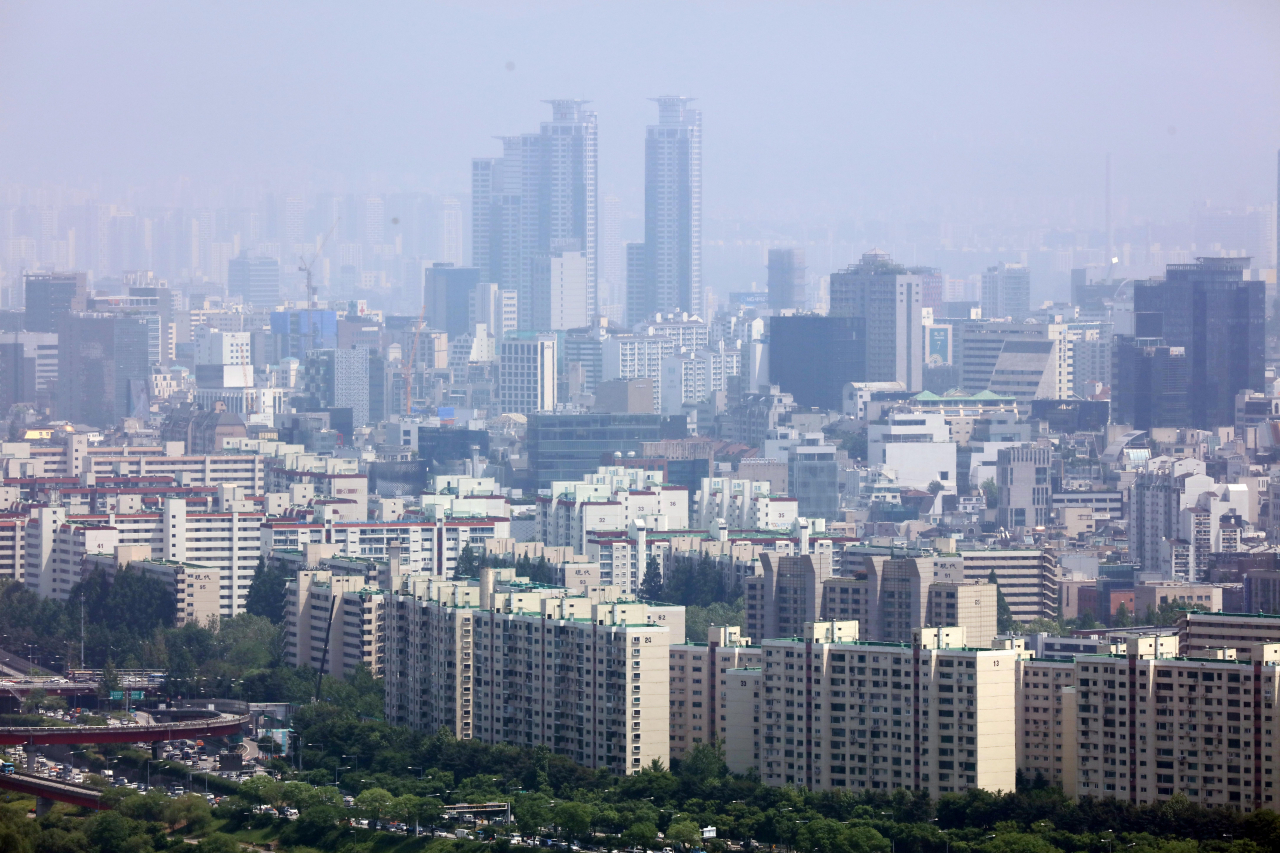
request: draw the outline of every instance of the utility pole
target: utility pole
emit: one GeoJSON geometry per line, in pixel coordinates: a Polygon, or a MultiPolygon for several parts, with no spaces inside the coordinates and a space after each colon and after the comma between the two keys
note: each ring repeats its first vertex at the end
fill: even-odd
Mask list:
{"type": "Polygon", "coordinates": [[[85,669],[85,634],[84,611],[84,594],[82,590],[80,597],[81,598],[80,615],[80,631],[81,635],[80,642],[80,660],[79,662],[81,669],[85,669]]]}

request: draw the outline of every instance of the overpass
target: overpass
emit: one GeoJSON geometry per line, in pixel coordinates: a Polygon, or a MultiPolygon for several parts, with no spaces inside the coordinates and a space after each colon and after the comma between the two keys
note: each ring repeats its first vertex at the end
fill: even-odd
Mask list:
{"type": "Polygon", "coordinates": [[[95,788],[73,784],[27,773],[17,772],[11,774],[0,774],[0,789],[37,797],[37,815],[42,815],[48,811],[54,800],[86,808],[97,810],[104,808],[101,803],[101,792],[95,788]]]}
{"type": "MultiPolygon", "coordinates": [[[[0,745],[24,745],[28,774],[23,775],[28,779],[35,768],[35,745],[98,743],[151,743],[153,758],[160,758],[160,743],[177,739],[210,736],[232,736],[240,734],[250,722],[249,716],[203,712],[203,716],[192,719],[178,719],[168,722],[143,725],[113,726],[54,726],[32,727],[0,727],[0,745]]],[[[191,712],[172,711],[175,716],[188,716],[191,712]]]]}

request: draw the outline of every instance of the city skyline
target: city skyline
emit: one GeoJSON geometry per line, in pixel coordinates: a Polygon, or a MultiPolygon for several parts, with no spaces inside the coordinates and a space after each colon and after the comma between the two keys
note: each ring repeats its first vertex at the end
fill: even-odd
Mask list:
{"type": "Polygon", "coordinates": [[[415,188],[447,196],[467,191],[469,159],[491,135],[516,132],[541,119],[541,99],[589,98],[601,119],[601,186],[639,211],[643,184],[642,135],[653,92],[685,92],[714,107],[706,155],[711,216],[787,217],[819,223],[859,208],[869,215],[921,215],[969,205],[975,198],[1032,209],[1049,201],[1090,205],[1089,216],[1101,222],[1102,160],[1112,152],[1118,219],[1181,213],[1199,198],[1234,206],[1266,203],[1279,120],[1262,106],[1278,99],[1272,52],[1259,50],[1250,66],[1199,59],[1168,68],[1145,60],[1233,38],[1233,55],[1275,41],[1280,14],[1268,3],[1218,7],[1186,3],[1161,16],[1140,3],[1103,14],[1099,5],[1012,15],[1002,3],[952,10],[927,5],[898,9],[810,7],[796,16],[762,6],[735,17],[733,34],[744,40],[772,32],[778,49],[768,61],[750,65],[721,46],[697,38],[726,8],[717,4],[605,12],[567,3],[526,9],[501,4],[472,10],[409,6],[377,23],[326,9],[296,23],[288,10],[196,6],[186,12],[144,16],[84,9],[58,16],[55,5],[7,9],[6,30],[22,34],[0,65],[10,78],[54,38],[77,61],[11,88],[1,111],[0,141],[10,154],[0,180],[153,187],[158,200],[172,200],[182,183],[372,191],[415,188]],[[844,33],[890,34],[910,20],[918,71],[890,74],[879,65],[893,53],[892,39],[867,39],[855,57],[840,59],[844,33]],[[89,146],[78,138],[33,140],[19,130],[55,105],[101,131],[89,146]],[[385,50],[421,26],[446,36],[430,58],[385,50]],[[106,31],[120,40],[120,59],[89,80],[74,72],[103,55],[96,41],[106,31]],[[899,129],[892,146],[879,134],[845,134],[851,115],[870,115],[899,129]],[[538,47],[541,35],[558,29],[572,31],[581,50],[562,56],[538,47]],[[1201,119],[1208,107],[1234,108],[1235,132],[1222,135],[1201,119]],[[466,70],[449,86],[386,82],[437,79],[443,69],[466,70]],[[804,122],[760,122],[761,114],[784,105],[804,122]],[[241,65],[227,60],[228,45],[254,59],[241,65]],[[317,61],[326,51],[351,58],[328,67],[317,61]],[[855,86],[814,87],[820,79],[858,81],[855,86]],[[351,129],[332,126],[331,116],[344,109],[351,129]],[[126,103],[112,95],[133,86],[140,97],[126,103]],[[156,69],[165,68],[175,83],[160,85],[156,69]],[[301,37],[275,38],[299,23],[301,37]],[[463,53],[450,42],[481,46],[463,53]]]}

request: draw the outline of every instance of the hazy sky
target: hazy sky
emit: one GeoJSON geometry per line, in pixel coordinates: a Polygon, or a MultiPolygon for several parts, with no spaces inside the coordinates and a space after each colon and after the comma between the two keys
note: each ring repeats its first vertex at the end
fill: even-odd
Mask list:
{"type": "Polygon", "coordinates": [[[968,215],[980,197],[992,208],[1058,211],[1071,202],[1084,225],[1099,212],[1104,154],[1113,152],[1116,195],[1133,215],[1181,219],[1197,198],[1232,205],[1275,202],[1280,131],[1280,2],[740,3],[511,3],[57,2],[8,0],[0,6],[0,183],[144,188],[160,201],[186,176],[197,186],[381,190],[399,187],[465,193],[470,158],[499,153],[494,136],[534,130],[548,114],[542,98],[590,98],[599,114],[602,188],[619,194],[629,212],[642,206],[643,132],[657,111],[646,99],[665,92],[696,96],[704,114],[705,203],[708,216],[823,221],[847,217],[968,215]]]}

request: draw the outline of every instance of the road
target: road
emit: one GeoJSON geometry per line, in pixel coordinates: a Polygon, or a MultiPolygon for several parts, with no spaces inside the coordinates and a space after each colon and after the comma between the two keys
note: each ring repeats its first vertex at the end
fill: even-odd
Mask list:
{"type": "Polygon", "coordinates": [[[0,744],[56,744],[126,742],[152,742],[204,736],[240,735],[249,722],[250,717],[224,714],[216,717],[146,725],[126,726],[10,727],[0,727],[0,744]]]}

